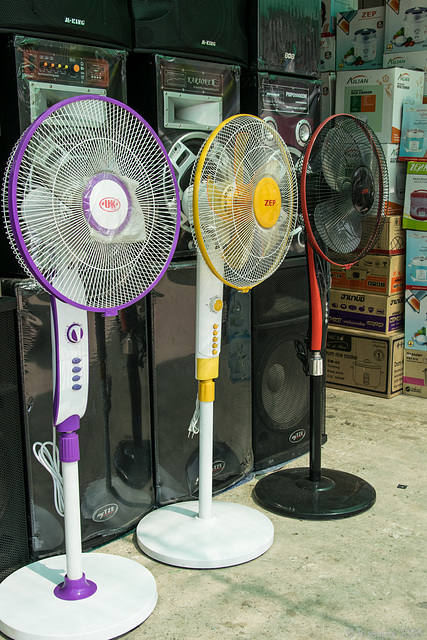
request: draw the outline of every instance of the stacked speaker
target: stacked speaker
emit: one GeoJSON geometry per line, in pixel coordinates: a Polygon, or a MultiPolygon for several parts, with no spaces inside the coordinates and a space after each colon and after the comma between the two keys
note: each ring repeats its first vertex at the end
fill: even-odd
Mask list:
{"type": "MultiPolygon", "coordinates": [[[[280,464],[309,451],[309,380],[304,367],[306,343],[309,324],[309,300],[304,235],[302,229],[295,237],[285,260],[273,276],[252,291],[252,318],[253,398],[252,411],[254,467],[259,470],[280,464]]],[[[282,136],[295,162],[300,158],[311,135],[320,122],[320,106],[321,86],[318,66],[320,42],[320,2],[313,0],[308,2],[271,0],[248,0],[249,66],[242,75],[241,110],[260,116],[270,123],[282,136]]]]}

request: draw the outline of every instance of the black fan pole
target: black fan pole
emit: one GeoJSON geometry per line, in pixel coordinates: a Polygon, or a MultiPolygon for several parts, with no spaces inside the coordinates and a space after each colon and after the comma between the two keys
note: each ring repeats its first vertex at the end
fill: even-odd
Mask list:
{"type": "Polygon", "coordinates": [[[263,507],[285,516],[303,519],[323,520],[350,517],[368,509],[375,503],[376,493],[372,486],[360,478],[345,472],[321,468],[321,452],[324,416],[324,360],[323,356],[327,333],[328,313],[329,267],[313,250],[310,244],[307,244],[307,256],[310,286],[310,312],[311,318],[310,351],[308,361],[310,380],[310,437],[309,468],[281,469],[265,476],[259,480],[254,489],[254,496],[263,507]]]}

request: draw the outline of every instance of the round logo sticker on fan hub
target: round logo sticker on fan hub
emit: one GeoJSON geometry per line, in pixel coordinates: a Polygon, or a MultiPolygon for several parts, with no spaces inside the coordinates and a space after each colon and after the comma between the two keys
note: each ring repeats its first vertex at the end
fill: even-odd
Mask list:
{"type": "Polygon", "coordinates": [[[279,218],[281,207],[281,195],[279,187],[276,181],[268,176],[264,176],[257,184],[254,192],[253,201],[254,212],[257,222],[264,228],[268,229],[274,226],[279,218]]]}
{"type": "Polygon", "coordinates": [[[83,206],[84,214],[90,226],[103,235],[108,236],[113,236],[121,232],[127,226],[131,211],[131,200],[129,192],[123,181],[113,174],[103,173],[95,176],[89,180],[86,186],[83,197],[83,206]]]}

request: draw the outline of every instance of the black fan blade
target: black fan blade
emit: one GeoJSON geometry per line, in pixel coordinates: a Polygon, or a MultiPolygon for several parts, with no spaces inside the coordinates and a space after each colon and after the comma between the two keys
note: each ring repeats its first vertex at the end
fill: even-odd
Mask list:
{"type": "Polygon", "coordinates": [[[317,232],[327,247],[339,253],[350,253],[354,251],[360,243],[362,236],[362,224],[361,217],[354,207],[348,204],[345,208],[341,207],[337,208],[335,200],[332,198],[319,203],[315,208],[314,213],[314,220],[317,232]]]}

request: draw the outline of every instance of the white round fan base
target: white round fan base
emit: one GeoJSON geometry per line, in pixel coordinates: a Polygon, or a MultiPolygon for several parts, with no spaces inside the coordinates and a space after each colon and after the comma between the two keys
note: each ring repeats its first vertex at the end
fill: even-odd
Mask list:
{"type": "Polygon", "coordinates": [[[57,598],[54,594],[54,588],[64,580],[66,561],[65,555],[53,557],[36,562],[18,570],[5,579],[0,586],[0,630],[11,638],[19,640],[63,640],[70,639],[93,640],[109,640],[130,631],[140,624],[150,615],[157,603],[157,590],[154,578],[148,570],[137,562],[119,556],[86,552],[83,556],[83,568],[86,578],[95,582],[98,588],[93,595],[83,600],[66,601],[57,598]]]}
{"type": "Polygon", "coordinates": [[[232,503],[216,501],[212,502],[212,518],[203,520],[199,516],[199,501],[190,501],[166,506],[147,514],[140,522],[136,531],[137,540],[140,547],[147,555],[163,563],[175,566],[189,568],[218,568],[238,565],[254,559],[266,552],[273,543],[274,531],[271,521],[262,513],[249,507],[232,503]]]}

